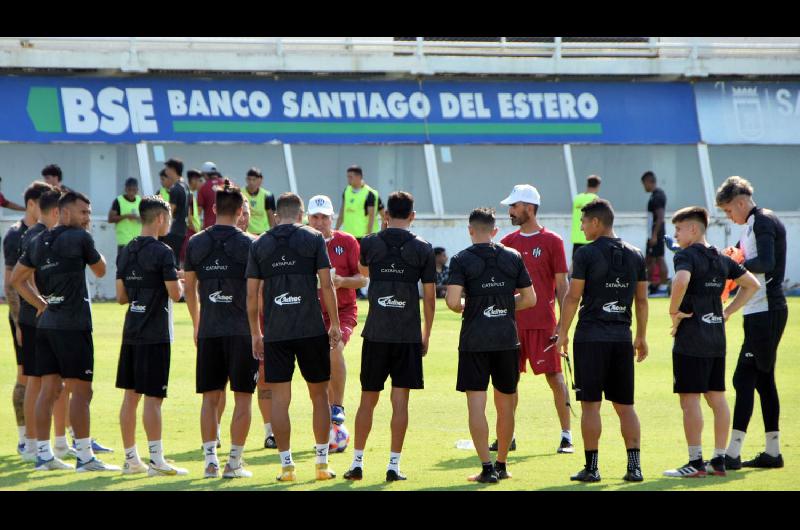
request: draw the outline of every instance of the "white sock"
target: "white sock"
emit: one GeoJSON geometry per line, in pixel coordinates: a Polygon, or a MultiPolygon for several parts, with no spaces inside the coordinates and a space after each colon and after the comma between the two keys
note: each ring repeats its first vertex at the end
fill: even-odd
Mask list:
{"type": "Polygon", "coordinates": [[[571,445],[573,442],[571,432],[570,430],[562,430],[561,433],[562,438],[566,438],[571,445]]]}
{"type": "Polygon", "coordinates": [[[291,450],[290,449],[286,451],[281,451],[279,454],[282,467],[290,466],[294,466],[294,462],[292,458],[291,450]]]}
{"type": "Polygon", "coordinates": [[[353,468],[359,467],[363,468],[363,460],[364,450],[360,450],[354,449],[354,457],[350,467],[350,469],[355,469],[353,468]]]}
{"type": "Polygon", "coordinates": [[[26,435],[25,427],[24,425],[22,426],[18,426],[18,444],[22,444],[26,443],[26,435]]]}
{"type": "Polygon", "coordinates": [[[329,446],[327,442],[323,444],[315,444],[316,456],[316,464],[328,464],[328,452],[329,446]]]}
{"type": "Polygon", "coordinates": [[[37,456],[45,461],[50,460],[54,458],[51,448],[49,440],[45,440],[41,441],[37,441],[37,456]]]}
{"type": "Polygon", "coordinates": [[[731,440],[726,452],[727,455],[735,459],[740,456],[742,448],[746,433],[743,431],[733,429],[731,435],[731,440]]]}
{"type": "Polygon", "coordinates": [[[776,457],[780,455],[780,449],[779,444],[780,440],[779,435],[779,431],[773,431],[765,433],[766,441],[766,447],[765,452],[771,456],[776,457]]]}
{"type": "Polygon", "coordinates": [[[689,458],[690,461],[694,461],[702,459],[702,445],[696,446],[688,446],[689,458]]]}
{"type": "Polygon", "coordinates": [[[66,435],[62,436],[56,436],[55,439],[55,447],[58,448],[64,448],[68,447],[66,435]]]}
{"type": "Polygon", "coordinates": [[[34,438],[28,438],[26,435],[25,442],[25,453],[36,454],[38,449],[37,440],[34,438]]]}
{"type": "Polygon", "coordinates": [[[726,449],[724,448],[715,448],[714,451],[713,457],[715,458],[720,456],[724,456],[726,453],[726,449]]]}
{"type": "Polygon", "coordinates": [[[399,467],[400,463],[401,453],[390,452],[389,464],[387,466],[387,471],[392,470],[399,473],[399,467]]]}
{"type": "Polygon", "coordinates": [[[124,449],[126,462],[133,464],[141,464],[141,460],[135,443],[132,447],[126,448],[124,449]]]}
{"type": "Polygon", "coordinates": [[[157,440],[155,441],[148,441],[148,445],[150,457],[151,461],[158,466],[162,466],[167,465],[163,457],[163,449],[161,440],[157,440]]]}
{"type": "Polygon", "coordinates": [[[272,426],[271,423],[265,423],[264,425],[265,433],[265,437],[268,437],[273,436],[272,426]]]}
{"type": "Polygon", "coordinates": [[[79,439],[75,440],[78,459],[82,462],[87,462],[94,458],[94,454],[91,447],[91,437],[79,439]]]}
{"type": "Polygon", "coordinates": [[[244,445],[231,445],[228,462],[233,469],[241,467],[241,459],[243,452],[244,445]]]}
{"type": "Polygon", "coordinates": [[[212,463],[218,466],[219,468],[219,464],[216,449],[216,440],[209,442],[205,442],[202,444],[205,457],[205,467],[212,463]]]}
{"type": "Polygon", "coordinates": [[[219,422],[217,425],[217,440],[221,440],[221,435],[220,437],[221,431],[221,425],[219,422]]]}

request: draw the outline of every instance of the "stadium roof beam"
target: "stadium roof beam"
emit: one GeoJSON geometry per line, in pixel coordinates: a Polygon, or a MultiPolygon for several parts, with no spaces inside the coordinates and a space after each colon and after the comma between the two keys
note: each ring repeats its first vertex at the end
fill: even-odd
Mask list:
{"type": "Polygon", "coordinates": [[[800,39],[778,42],[718,42],[696,39],[677,41],[649,39],[644,42],[569,42],[558,37],[551,42],[509,42],[503,38],[496,42],[449,42],[417,40],[406,42],[383,38],[195,38],[142,37],[0,38],[0,69],[29,71],[35,70],[114,72],[120,75],[146,73],[151,71],[214,75],[222,73],[261,74],[295,73],[372,74],[396,77],[424,75],[537,76],[635,76],[669,78],[685,78],[715,76],[783,76],[800,75],[800,39]]]}

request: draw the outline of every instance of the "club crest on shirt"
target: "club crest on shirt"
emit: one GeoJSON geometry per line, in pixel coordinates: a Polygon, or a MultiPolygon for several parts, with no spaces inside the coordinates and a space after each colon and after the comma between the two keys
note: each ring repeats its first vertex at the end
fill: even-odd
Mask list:
{"type": "Polygon", "coordinates": [[[341,256],[344,252],[345,251],[343,247],[339,245],[338,245],[334,248],[334,252],[338,255],[341,256]]]}
{"type": "Polygon", "coordinates": [[[530,252],[531,256],[535,258],[539,258],[541,256],[542,252],[541,248],[539,247],[537,247],[530,252]]]}

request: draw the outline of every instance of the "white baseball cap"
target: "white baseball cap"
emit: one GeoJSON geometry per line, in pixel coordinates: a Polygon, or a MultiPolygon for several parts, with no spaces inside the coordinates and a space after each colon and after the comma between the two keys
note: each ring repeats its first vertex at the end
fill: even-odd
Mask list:
{"type": "Polygon", "coordinates": [[[527,184],[518,184],[520,185],[515,185],[511,193],[508,197],[501,201],[501,204],[506,205],[510,205],[518,202],[522,202],[536,205],[540,205],[541,198],[539,192],[534,186],[527,184]]]}
{"type": "Polygon", "coordinates": [[[208,161],[202,164],[201,171],[203,173],[210,173],[208,174],[215,173],[219,173],[216,166],[213,162],[208,161]]]}
{"type": "Polygon", "coordinates": [[[308,215],[321,214],[330,216],[334,215],[334,208],[331,199],[325,195],[316,195],[309,200],[308,207],[308,215]]]}

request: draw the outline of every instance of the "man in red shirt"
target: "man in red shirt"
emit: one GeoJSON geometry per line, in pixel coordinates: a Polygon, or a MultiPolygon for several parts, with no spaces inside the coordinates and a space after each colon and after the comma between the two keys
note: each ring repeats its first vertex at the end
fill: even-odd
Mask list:
{"type": "MultiPolygon", "coordinates": [[[[309,200],[308,217],[309,225],[322,233],[326,241],[328,254],[331,264],[331,272],[336,293],[342,340],[331,351],[331,376],[329,388],[329,398],[331,405],[331,421],[341,425],[345,420],[343,402],[346,376],[346,368],[343,351],[357,323],[356,290],[366,286],[366,278],[361,275],[358,269],[360,247],[357,239],[348,233],[332,230],[332,219],[334,211],[331,199],[324,195],[316,195],[309,200]]],[[[330,328],[330,320],[323,305],[323,318],[326,328],[330,328]]]]}
{"type": "MultiPolygon", "coordinates": [[[[504,237],[501,243],[520,252],[533,284],[537,300],[534,307],[517,312],[516,318],[520,343],[520,372],[526,372],[526,360],[530,365],[535,375],[544,374],[552,392],[562,431],[558,453],[574,453],[570,428],[569,397],[562,372],[561,359],[554,345],[557,326],[555,308],[556,298],[560,309],[568,288],[566,259],[562,238],[539,224],[536,217],[541,200],[538,190],[529,184],[515,185],[512,193],[500,203],[509,206],[509,214],[513,225],[521,228],[504,237]]],[[[511,450],[516,448],[515,440],[512,439],[511,450]]],[[[515,408],[519,399],[515,397],[515,408]]]]}
{"type": "Polygon", "coordinates": [[[216,198],[215,186],[223,186],[224,180],[218,171],[216,165],[212,162],[206,162],[201,166],[201,171],[205,179],[205,182],[198,192],[197,203],[202,214],[203,218],[203,229],[213,226],[216,222],[216,215],[213,210],[216,198]]]}

